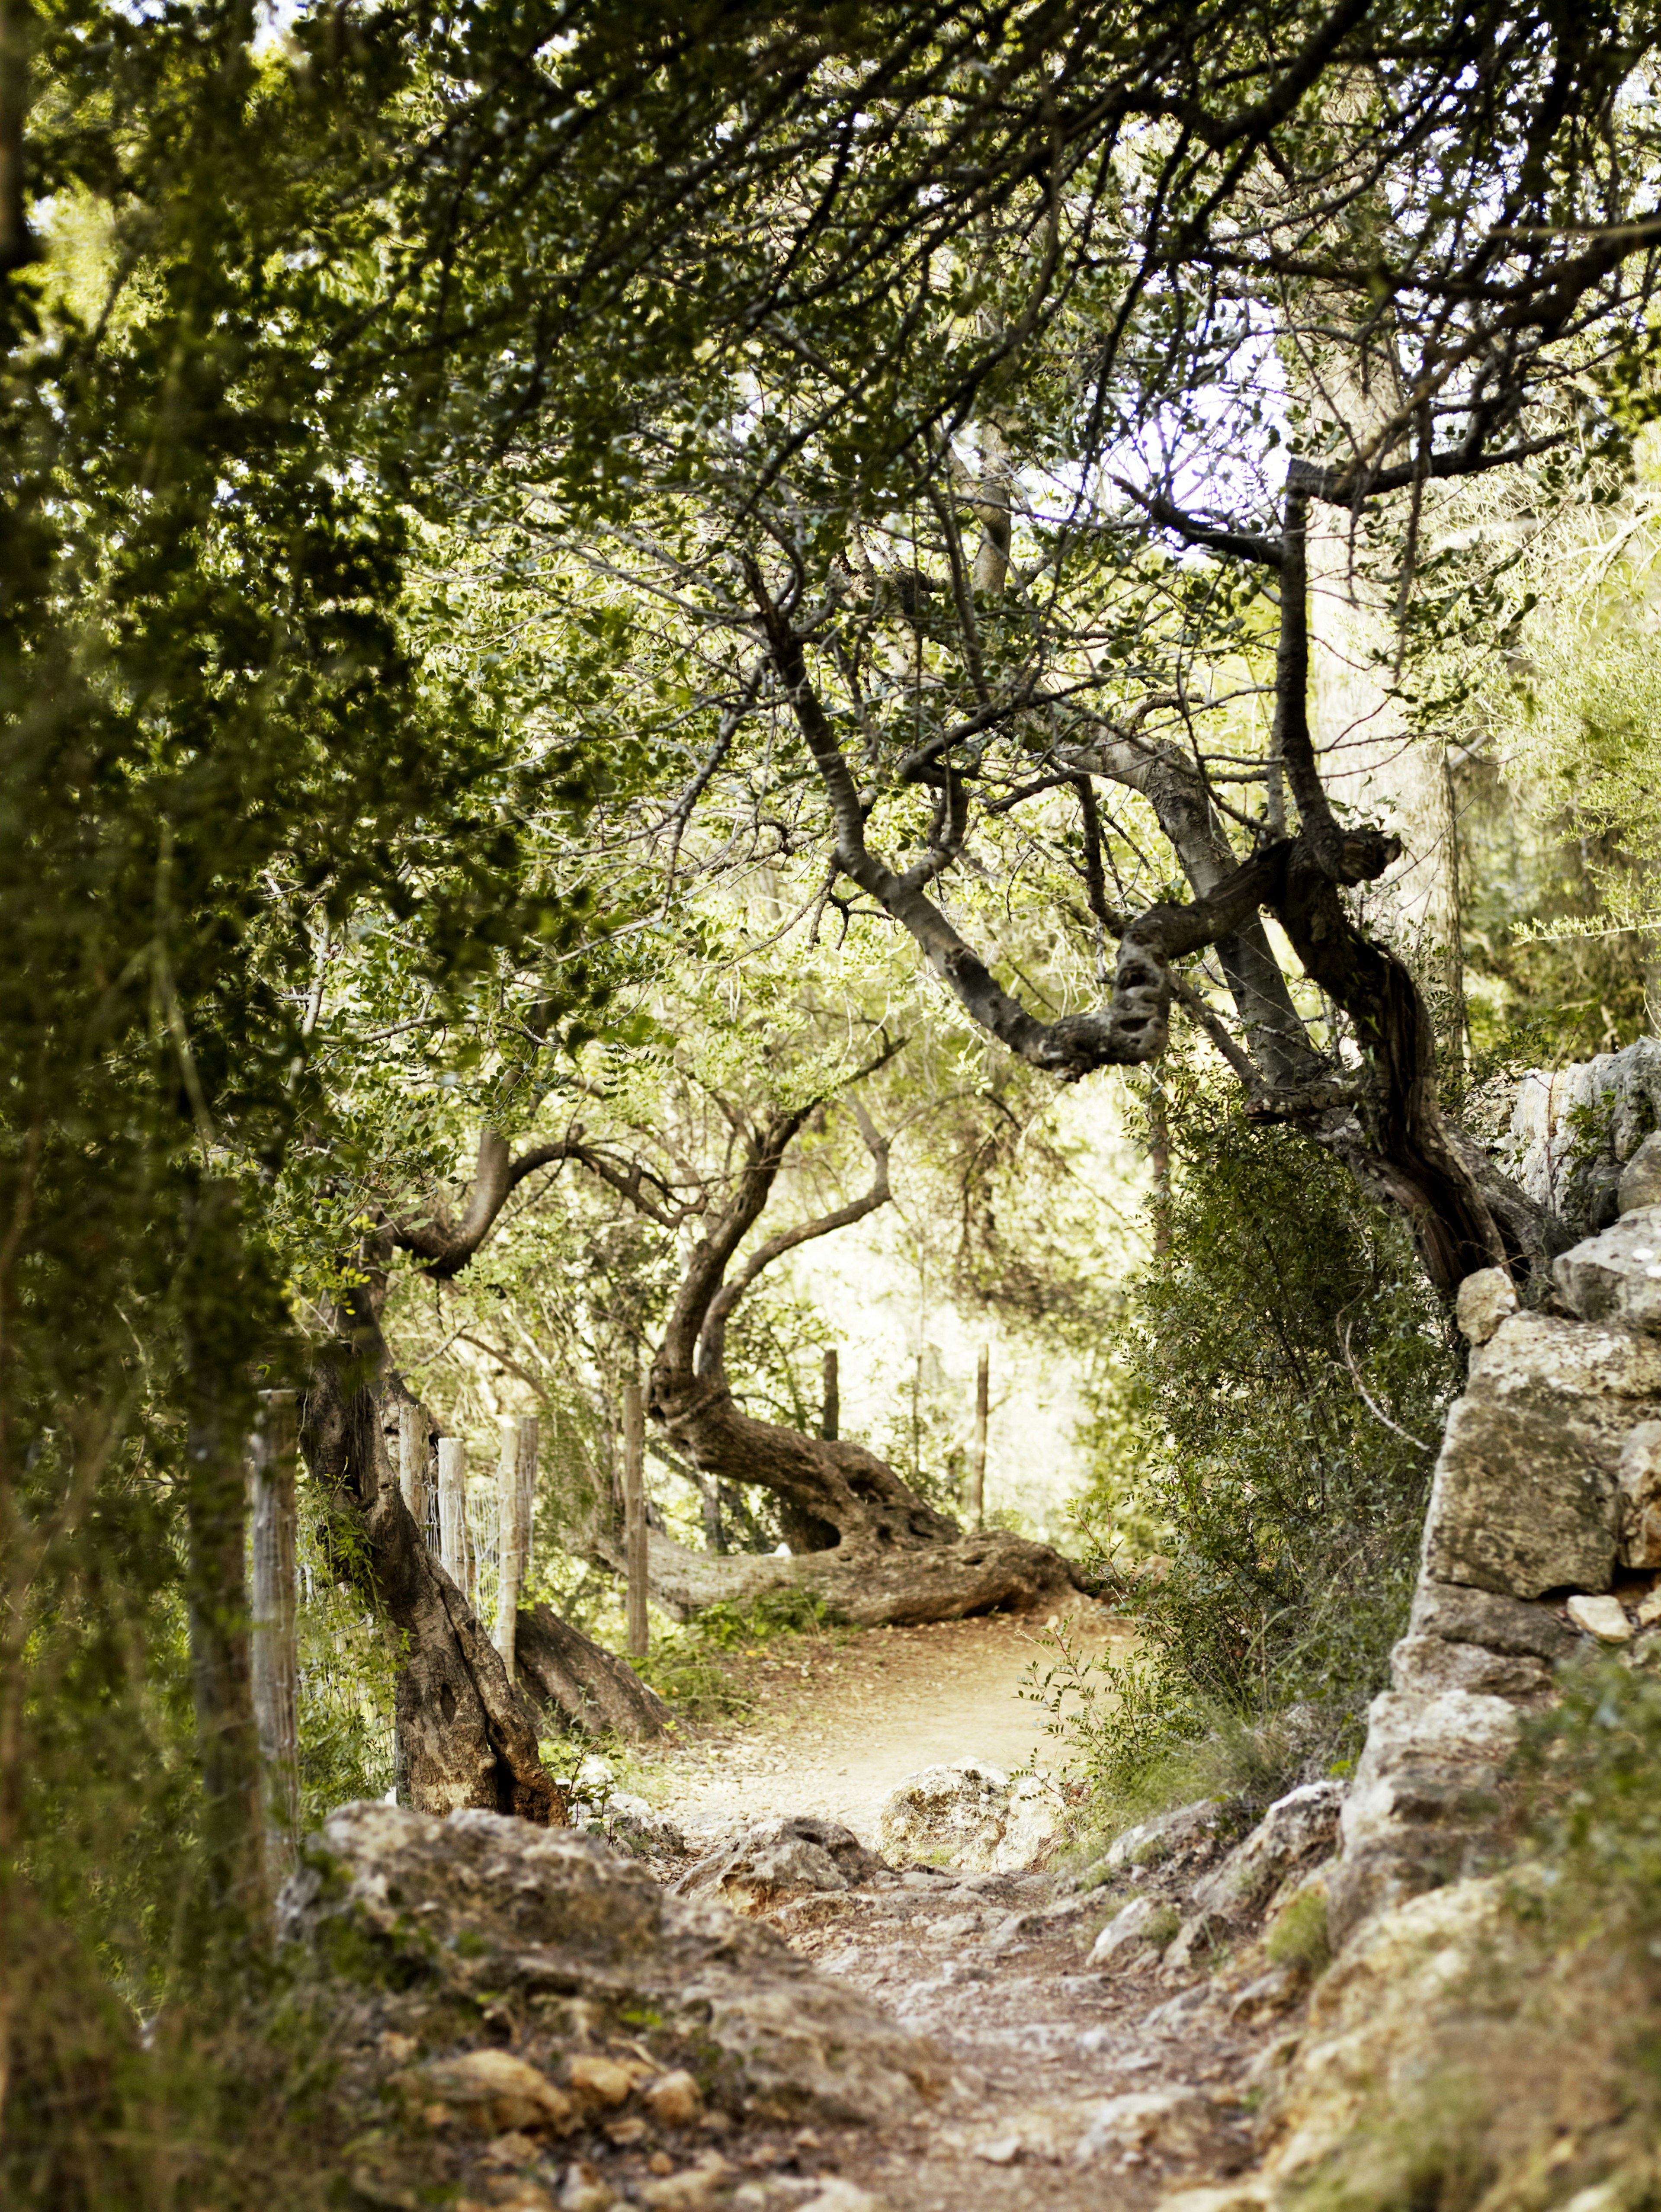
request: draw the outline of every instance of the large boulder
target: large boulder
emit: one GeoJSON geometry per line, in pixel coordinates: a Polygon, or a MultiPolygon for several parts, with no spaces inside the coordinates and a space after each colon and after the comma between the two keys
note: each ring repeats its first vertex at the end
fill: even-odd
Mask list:
{"type": "Polygon", "coordinates": [[[1409,1640],[1432,1638],[1454,1644],[1478,1647],[1491,1654],[1529,1656],[1554,1663],[1570,1656],[1580,1642],[1571,1627],[1548,1606],[1463,1586],[1445,1584],[1428,1576],[1421,1577],[1414,1599],[1409,1629],[1409,1640]]]}
{"type": "Polygon", "coordinates": [[[1335,1942],[1342,1942],[1373,1913],[1424,1890],[1478,1870],[1491,1844],[1500,1776],[1517,1744],[1520,1725],[1517,1707],[1505,1698],[1454,1689],[1431,1697],[1391,1691],[1372,1701],[1366,1742],[1342,1813],[1342,1857],[1329,1884],[1329,1919],[1335,1942]]]}
{"type": "Polygon", "coordinates": [[[1614,1567],[1617,1537],[1615,1484],[1597,1455],[1596,1439],[1584,1424],[1557,1412],[1494,1405],[1468,1396],[1451,1410],[1433,1482],[1425,1540],[1425,1569],[1436,1578],[1527,1598],[1561,1586],[1606,1589],[1614,1567]]]}
{"type": "Polygon", "coordinates": [[[892,1858],[919,1860],[977,1872],[1017,1872],[1034,1863],[1054,1836],[1057,1808],[1050,1793],[1030,1778],[1014,1783],[1004,1771],[968,1758],[949,1765],[931,1766],[904,1778],[880,1808],[878,1834],[883,1852],[892,1858]]]}
{"type": "Polygon", "coordinates": [[[1588,1322],[1613,1322],[1640,1332],[1661,1331],[1661,1205],[1634,1209],[1598,1235],[1559,1256],[1553,1263],[1553,1278],[1562,1297],[1574,1312],[1588,1322]]]}
{"type": "Polygon", "coordinates": [[[1621,1470],[1628,1437],[1661,1409],[1661,1345],[1628,1329],[1523,1312],[1504,1322],[1472,1355],[1467,1392],[1449,1414],[1427,1517],[1423,1571],[1429,1580],[1527,1600],[1553,1589],[1608,1589],[1621,1533],[1621,1470]]]}
{"type": "Polygon", "coordinates": [[[904,2116],[939,2078],[935,2051],[842,1983],[822,1978],[774,1932],[704,1898],[669,1897],[647,1871],[589,1836],[475,1810],[442,1819],[374,1802],[333,1813],[278,1900],[279,1932],[301,1985],[337,2014],[344,2045],[433,2063],[482,2042],[504,2045],[580,2101],[597,2065],[616,2066],[616,2048],[649,2059],[642,2077],[689,2070],[703,2099],[744,2117],[868,2121],[904,2116]]]}
{"type": "Polygon", "coordinates": [[[1375,2116],[1380,2101],[1420,2090],[1427,2066],[1441,2060],[1450,2009],[1466,1995],[1481,1966],[1493,1969],[1514,1942],[1500,1882],[1469,1880],[1411,1901],[1373,1919],[1315,1987],[1307,2024],[1287,2071],[1273,2092],[1263,2124],[1269,2154],[1259,2181],[1267,2202],[1291,2197],[1355,2142],[1364,2121],[1375,2116]]]}

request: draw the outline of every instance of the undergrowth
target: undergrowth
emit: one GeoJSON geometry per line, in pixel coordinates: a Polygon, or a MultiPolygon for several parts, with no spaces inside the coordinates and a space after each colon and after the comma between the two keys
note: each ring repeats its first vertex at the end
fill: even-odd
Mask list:
{"type": "Polygon", "coordinates": [[[1067,1766],[1088,1784],[1088,1826],[1099,1832],[1185,1798],[1219,1794],[1264,1802],[1296,1781],[1343,1770],[1360,1747],[1366,1703],[1386,1679],[1389,1650],[1405,1624],[1435,1443],[1460,1373],[1457,1345],[1424,1281],[1405,1226],[1372,1206],[1337,1163],[1287,1129],[1257,1126],[1196,1079],[1168,1078],[1171,1180],[1159,1207],[1160,1248],[1130,1291],[1115,1345],[1114,1377],[1094,1423],[1099,1477],[1077,1510],[1081,1532],[1098,1540],[1094,1565],[1140,1634],[1134,1660],[1083,1660],[1060,1637],[1031,1676],[1028,1692],[1048,1707],[1067,1766]],[[1141,1558],[1126,1556],[1125,1530],[1141,1531],[1141,1558]]]}
{"type": "Polygon", "coordinates": [[[764,1593],[749,1601],[721,1601],[654,1638],[648,1653],[632,1661],[636,1671],[686,1720],[700,1723],[748,1712],[756,1705],[748,1664],[770,1645],[811,1638],[821,1643],[839,1641],[848,1631],[831,1608],[818,1595],[800,1589],[764,1593]]]}

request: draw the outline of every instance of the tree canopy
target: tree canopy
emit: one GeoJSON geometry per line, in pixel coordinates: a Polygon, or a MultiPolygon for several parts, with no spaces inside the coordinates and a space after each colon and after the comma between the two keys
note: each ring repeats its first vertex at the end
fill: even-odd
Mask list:
{"type": "MultiPolygon", "coordinates": [[[[0,14],[0,2137],[68,2203],[98,2190],[39,2148],[100,1990],[146,2016],[208,1982],[265,1912],[256,1751],[243,1709],[242,1462],[264,1390],[300,1393],[317,1567],[398,1677],[399,1725],[465,1674],[476,1705],[468,1786],[537,1818],[554,1808],[528,1708],[480,1633],[432,1629],[435,1577],[389,1470],[400,1404],[466,1402],[464,1336],[567,1413],[596,1559],[606,1556],[618,1390],[649,1364],[654,1447],[692,1485],[712,1555],[739,1530],[752,1583],[774,1536],[867,1589],[879,1549],[927,1553],[942,1606],[1013,1601],[1080,1572],[1026,1530],[962,1531],[946,1476],[882,1437],[815,1433],[806,1376],[824,1332],[779,1263],[894,1200],[966,1309],[1068,1347],[1110,1429],[1138,1405],[1165,1471],[1151,1512],[1260,1484],[1262,1437],[1213,1448],[1245,1352],[1199,1310],[1230,1251],[1252,1311],[1279,1311],[1242,1219],[1295,1207],[1297,1144],[1323,1152],[1308,1279],[1341,1277],[1378,1324],[1340,1347],[1305,1285],[1263,1388],[1293,1394],[1356,1540],[1328,1581],[1399,1559],[1406,1523],[1356,1502],[1374,1475],[1409,1511],[1423,1461],[1355,1427],[1350,1376],[1414,1439],[1445,1383],[1447,1302],[1483,1266],[1538,1285],[1561,1227],[1510,1179],[1482,1101],[1496,1070],[1658,1027],[1651,627],[1660,170],[1652,18],[1621,5],[1437,9],[1400,0],[842,4],[302,6],[11,1],[0,14]],[[1153,1163],[1151,1277],[1127,1289],[1138,1231],[1098,1202],[1055,1099],[1080,1085],[1118,1158],[1137,1132],[1153,1163]],[[1186,1364],[1124,1397],[1110,1369],[1186,1364]]],[[[1195,1553],[1232,1607],[1212,1671],[1238,1683],[1254,1619],[1293,1604],[1309,1491],[1293,1482],[1259,1556],[1195,1553]]],[[[696,1548],[693,1507],[658,1543],[696,1548]]]]}

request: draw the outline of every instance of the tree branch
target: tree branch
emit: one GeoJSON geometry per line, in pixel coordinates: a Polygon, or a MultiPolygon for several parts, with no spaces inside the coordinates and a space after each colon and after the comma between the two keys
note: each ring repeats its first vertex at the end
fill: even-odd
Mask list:
{"type": "Polygon", "coordinates": [[[861,1220],[891,1200],[889,1170],[891,1139],[879,1135],[860,1101],[849,1101],[875,1167],[870,1189],[851,1203],[777,1234],[761,1244],[711,1302],[702,1329],[697,1358],[697,1371],[701,1380],[718,1374],[723,1367],[726,1324],[743,1295],[768,1266],[790,1250],[861,1220]]]}
{"type": "Polygon", "coordinates": [[[502,1133],[486,1127],[480,1131],[477,1168],[467,1210],[460,1224],[453,1229],[444,1221],[397,1219],[384,1224],[392,1245],[426,1262],[422,1271],[433,1280],[452,1280],[469,1262],[487,1239],[512,1191],[537,1170],[569,1160],[581,1164],[660,1226],[672,1231],[704,1208],[702,1194],[696,1202],[678,1201],[672,1188],[636,1160],[624,1167],[602,1150],[583,1141],[580,1127],[567,1137],[532,1146],[514,1159],[502,1133]]]}

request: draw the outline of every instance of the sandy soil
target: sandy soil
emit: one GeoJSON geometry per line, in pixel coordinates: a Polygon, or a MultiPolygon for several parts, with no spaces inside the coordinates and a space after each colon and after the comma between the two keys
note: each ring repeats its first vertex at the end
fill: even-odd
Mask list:
{"type": "MultiPolygon", "coordinates": [[[[1039,1622],[995,1615],[966,1621],[865,1632],[838,1645],[830,1639],[801,1639],[755,1662],[749,1680],[761,1703],[756,1717],[733,1729],[700,1735],[666,1759],[660,1794],[680,1823],[694,1832],[743,1817],[805,1812],[835,1817],[872,1842],[881,1803],[904,1778],[924,1766],[972,1758],[1010,1771],[1033,1758],[1046,1768],[1053,1753],[1042,1707],[1019,1693],[1035,1661],[1041,1677],[1054,1655],[1039,1622]]],[[[1093,1653],[1127,1649],[1131,1633],[1122,1620],[1093,1609],[1068,1622],[1074,1647],[1093,1653]]]]}

